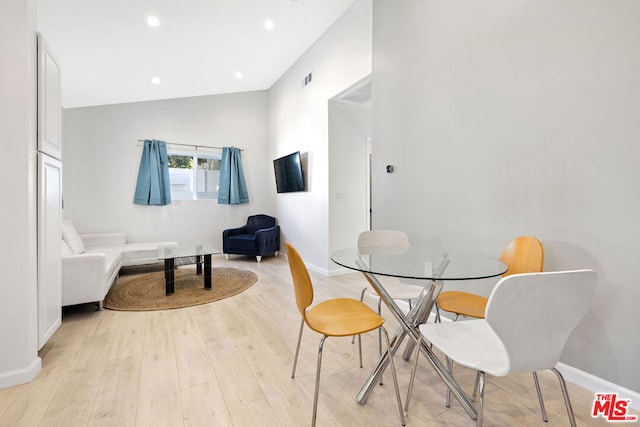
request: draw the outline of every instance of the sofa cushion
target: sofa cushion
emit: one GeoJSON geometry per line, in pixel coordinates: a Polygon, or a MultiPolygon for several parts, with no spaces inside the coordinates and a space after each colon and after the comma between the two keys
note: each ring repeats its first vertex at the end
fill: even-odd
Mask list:
{"type": "Polygon", "coordinates": [[[157,263],[161,262],[158,258],[158,249],[159,245],[165,245],[171,243],[129,243],[119,247],[122,253],[122,266],[131,266],[157,263]]]}
{"type": "Polygon", "coordinates": [[[73,254],[81,254],[85,252],[85,248],[83,243],[73,224],[70,220],[64,220],[62,223],[62,237],[71,250],[73,254]]]}
{"type": "Polygon", "coordinates": [[[228,242],[229,240],[229,246],[236,250],[254,250],[256,245],[255,234],[245,234],[229,237],[228,242]]]}

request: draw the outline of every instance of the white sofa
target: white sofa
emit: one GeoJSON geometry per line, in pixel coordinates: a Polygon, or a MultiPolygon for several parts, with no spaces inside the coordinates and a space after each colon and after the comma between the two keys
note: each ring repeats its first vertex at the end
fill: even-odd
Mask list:
{"type": "Polygon", "coordinates": [[[121,267],[133,266],[158,263],[158,245],[176,245],[172,242],[144,243],[127,243],[125,233],[110,233],[78,234],[70,221],[63,221],[63,237],[61,245],[62,257],[62,305],[65,306],[93,302],[97,302],[101,310],[104,298],[118,275],[121,267]]]}

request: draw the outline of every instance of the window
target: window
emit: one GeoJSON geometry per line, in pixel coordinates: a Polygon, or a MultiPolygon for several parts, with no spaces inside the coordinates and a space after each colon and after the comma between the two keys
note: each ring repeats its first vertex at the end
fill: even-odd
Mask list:
{"type": "Polygon", "coordinates": [[[221,155],[181,152],[168,152],[168,160],[171,194],[173,200],[217,199],[218,195],[219,173],[221,159],[221,155]]]}

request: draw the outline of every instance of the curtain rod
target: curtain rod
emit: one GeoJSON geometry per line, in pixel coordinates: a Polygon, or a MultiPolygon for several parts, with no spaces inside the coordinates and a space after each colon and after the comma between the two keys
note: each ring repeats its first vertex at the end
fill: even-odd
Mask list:
{"type": "MultiPolygon", "coordinates": [[[[163,141],[164,142],[169,145],[174,145],[191,147],[195,147],[197,151],[198,147],[205,148],[210,148],[223,150],[223,147],[211,146],[203,145],[187,144],[175,143],[163,141]]],[[[138,142],[143,142],[146,140],[142,139],[138,139],[138,142]]],[[[245,150],[241,149],[239,150],[243,151],[245,150]]]]}

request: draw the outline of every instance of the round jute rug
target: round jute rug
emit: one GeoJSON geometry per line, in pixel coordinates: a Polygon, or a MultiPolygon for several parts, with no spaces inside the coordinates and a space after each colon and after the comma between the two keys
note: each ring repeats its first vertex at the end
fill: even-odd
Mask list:
{"type": "Polygon", "coordinates": [[[176,269],[174,277],[175,283],[175,293],[169,296],[165,296],[165,280],[163,271],[127,276],[122,276],[113,284],[104,301],[104,307],[109,309],[123,311],[149,311],[179,308],[203,304],[223,299],[239,294],[252,286],[258,279],[257,275],[250,271],[232,268],[212,268],[212,290],[205,290],[203,275],[196,275],[195,269],[176,269]]]}

